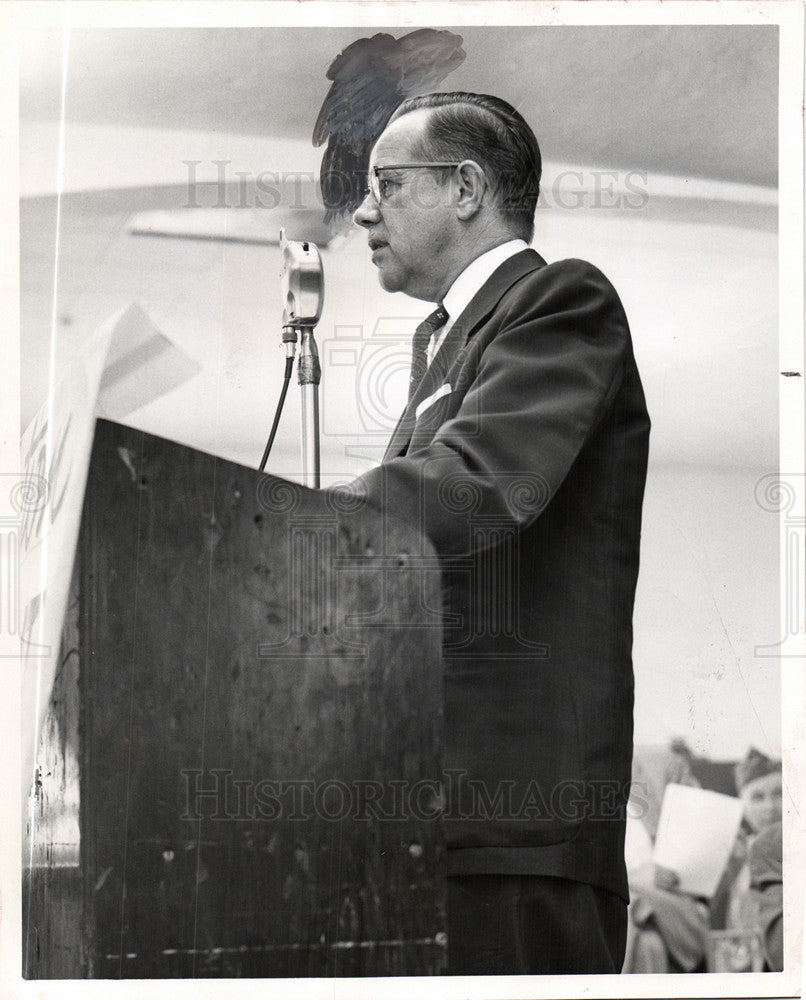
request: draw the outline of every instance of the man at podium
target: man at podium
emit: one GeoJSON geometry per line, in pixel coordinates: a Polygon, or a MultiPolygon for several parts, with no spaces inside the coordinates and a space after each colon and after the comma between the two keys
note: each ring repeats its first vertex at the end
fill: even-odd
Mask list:
{"type": "Polygon", "coordinates": [[[368,189],[354,219],[365,231],[382,286],[437,305],[414,335],[409,399],[380,465],[353,484],[386,511],[421,528],[439,553],[444,586],[445,826],[447,836],[449,972],[453,974],[619,973],[624,953],[628,899],[623,844],[632,750],[632,619],[650,424],[625,314],[614,288],[598,269],[579,259],[548,264],[531,248],[541,169],[538,141],[519,113],[502,100],[482,94],[440,93],[404,101],[371,151],[368,189]]]}

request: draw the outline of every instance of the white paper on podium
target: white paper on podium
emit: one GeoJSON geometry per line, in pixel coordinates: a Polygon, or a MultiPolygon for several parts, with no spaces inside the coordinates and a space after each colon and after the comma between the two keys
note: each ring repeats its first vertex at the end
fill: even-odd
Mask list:
{"type": "Polygon", "coordinates": [[[23,801],[27,797],[34,773],[37,737],[43,725],[58,664],[59,647],[79,529],[96,415],[118,420],[187,380],[201,367],[160,332],[138,304],[130,304],[106,321],[77,354],[70,368],[54,386],[49,398],[22,434],[21,454],[30,501],[24,513],[20,533],[20,642],[23,661],[22,719],[22,767],[23,801]]]}
{"type": "Polygon", "coordinates": [[[670,783],[665,790],[654,848],[653,859],[655,863],[675,872],[679,878],[678,890],[708,899],[713,896],[728,860],[738,832],[742,816],[742,804],[738,798],[699,788],[670,783]]]}

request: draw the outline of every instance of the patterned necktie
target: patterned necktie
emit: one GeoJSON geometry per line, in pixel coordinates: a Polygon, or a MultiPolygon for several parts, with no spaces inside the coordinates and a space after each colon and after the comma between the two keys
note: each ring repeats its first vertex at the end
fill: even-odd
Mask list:
{"type": "Polygon", "coordinates": [[[416,329],[413,337],[412,348],[411,370],[408,396],[409,402],[422,381],[428,366],[428,349],[433,333],[447,322],[448,315],[441,303],[416,329]]]}

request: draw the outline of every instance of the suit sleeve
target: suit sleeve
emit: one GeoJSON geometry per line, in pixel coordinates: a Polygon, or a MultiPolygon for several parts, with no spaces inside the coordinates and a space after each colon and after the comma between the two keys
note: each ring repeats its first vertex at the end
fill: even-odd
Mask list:
{"type": "Polygon", "coordinates": [[[359,478],[353,486],[394,516],[415,524],[429,537],[440,555],[457,555],[469,550],[468,512],[509,528],[524,528],[546,508],[611,404],[623,377],[625,360],[631,351],[627,321],[617,294],[599,270],[581,261],[562,261],[525,276],[505,293],[491,319],[471,338],[468,356],[477,362],[466,366],[466,384],[454,387],[464,394],[461,406],[426,445],[387,462],[359,478]]]}

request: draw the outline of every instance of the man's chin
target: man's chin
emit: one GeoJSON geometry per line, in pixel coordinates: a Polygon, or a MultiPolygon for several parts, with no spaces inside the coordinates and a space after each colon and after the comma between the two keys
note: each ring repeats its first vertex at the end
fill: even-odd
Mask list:
{"type": "Polygon", "coordinates": [[[400,292],[412,298],[428,302],[433,302],[437,301],[436,297],[426,292],[411,287],[411,285],[404,281],[402,277],[393,273],[386,273],[379,270],[379,283],[384,290],[391,293],[395,293],[400,292]]]}
{"type": "Polygon", "coordinates": [[[392,292],[403,291],[402,282],[399,276],[394,273],[379,269],[378,277],[380,285],[385,291],[392,292]]]}

